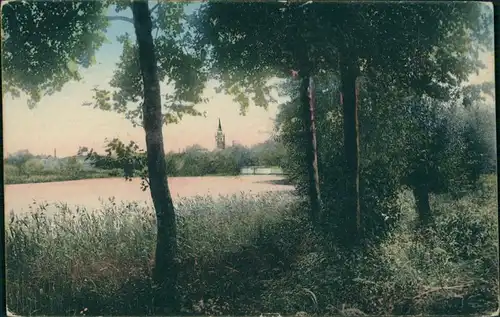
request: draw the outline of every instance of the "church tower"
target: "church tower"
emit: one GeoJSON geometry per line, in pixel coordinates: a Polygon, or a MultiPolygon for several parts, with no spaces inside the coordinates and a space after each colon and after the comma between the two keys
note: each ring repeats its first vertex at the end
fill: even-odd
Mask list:
{"type": "Polygon", "coordinates": [[[215,136],[215,137],[217,149],[225,149],[225,135],[222,130],[220,118],[219,119],[217,132],[215,136]]]}

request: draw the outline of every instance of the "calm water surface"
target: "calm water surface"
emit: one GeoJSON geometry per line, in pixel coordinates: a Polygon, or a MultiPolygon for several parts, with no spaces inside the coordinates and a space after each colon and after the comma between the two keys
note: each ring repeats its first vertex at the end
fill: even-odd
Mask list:
{"type": "MultiPolygon", "coordinates": [[[[5,185],[5,213],[12,211],[17,212],[29,211],[29,207],[35,201],[39,203],[45,202],[50,203],[63,202],[69,205],[79,205],[88,208],[96,208],[101,205],[100,200],[115,197],[117,201],[138,201],[151,203],[150,192],[140,190],[140,179],[135,179],[131,181],[126,181],[121,178],[110,178],[106,179],[95,179],[46,183],[5,185]]],[[[255,194],[268,191],[293,190],[293,186],[278,184],[283,178],[279,176],[258,176],[218,177],[214,176],[196,177],[173,177],[168,180],[174,202],[179,197],[190,197],[200,195],[210,195],[214,196],[235,194],[243,192],[250,194],[255,194]]]]}

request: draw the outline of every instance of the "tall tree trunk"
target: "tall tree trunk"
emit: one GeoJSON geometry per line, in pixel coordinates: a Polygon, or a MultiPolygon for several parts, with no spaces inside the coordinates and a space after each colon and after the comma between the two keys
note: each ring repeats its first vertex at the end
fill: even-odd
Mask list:
{"type": "Polygon", "coordinates": [[[418,212],[419,226],[424,229],[425,227],[432,222],[432,215],[429,200],[429,191],[427,185],[417,185],[413,187],[413,191],[416,202],[417,212],[418,212]]]}
{"type": "Polygon", "coordinates": [[[177,240],[175,212],[167,180],[167,174],[162,131],[163,122],[162,118],[160,85],[157,73],[157,65],[152,35],[152,22],[147,1],[135,1],[131,4],[139,52],[139,59],[144,88],[143,121],[146,136],[147,162],[151,195],[156,213],[157,225],[157,239],[155,255],[155,264],[153,272],[153,280],[157,288],[154,300],[155,308],[164,309],[169,312],[179,312],[179,306],[177,284],[177,240]]]}
{"type": "Polygon", "coordinates": [[[310,108],[309,106],[310,111],[310,115],[311,129],[310,127],[311,139],[312,144],[314,159],[313,157],[314,180],[317,198],[319,205],[320,211],[321,213],[321,199],[320,184],[318,162],[317,135],[316,124],[316,90],[314,81],[313,76],[309,76],[309,88],[310,108]]]}
{"type": "Polygon", "coordinates": [[[306,160],[309,184],[308,189],[308,193],[311,206],[311,212],[310,216],[313,223],[317,224],[319,220],[320,206],[319,177],[317,163],[316,138],[314,120],[314,92],[310,86],[311,79],[309,73],[303,71],[301,75],[300,100],[301,100],[301,114],[303,125],[305,146],[304,150],[306,155],[306,160]]]}
{"type": "Polygon", "coordinates": [[[360,167],[358,106],[358,93],[357,80],[359,73],[359,66],[355,63],[349,61],[350,57],[344,54],[345,60],[340,62],[341,88],[343,108],[344,138],[344,148],[347,171],[346,184],[346,189],[347,193],[345,209],[345,223],[348,242],[356,243],[362,238],[361,215],[360,203],[359,178],[360,167]]]}

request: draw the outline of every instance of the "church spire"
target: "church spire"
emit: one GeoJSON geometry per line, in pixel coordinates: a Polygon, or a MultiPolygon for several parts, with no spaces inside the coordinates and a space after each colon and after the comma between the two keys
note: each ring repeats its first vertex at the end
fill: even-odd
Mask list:
{"type": "Polygon", "coordinates": [[[225,135],[222,130],[220,118],[218,120],[218,127],[217,132],[215,137],[217,150],[218,149],[225,149],[225,135]]]}

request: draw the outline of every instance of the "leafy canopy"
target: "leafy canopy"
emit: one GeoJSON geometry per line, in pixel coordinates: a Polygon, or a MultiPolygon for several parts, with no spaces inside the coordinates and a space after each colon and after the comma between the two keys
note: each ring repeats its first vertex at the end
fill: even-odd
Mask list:
{"type": "MultiPolygon", "coordinates": [[[[38,1],[34,2],[12,1],[2,7],[2,90],[17,98],[23,92],[29,95],[29,106],[33,107],[45,95],[50,95],[61,90],[66,82],[81,80],[80,67],[88,68],[95,63],[95,53],[107,40],[105,33],[111,23],[134,22],[130,17],[117,15],[107,16],[109,7],[113,7],[117,13],[121,14],[130,8],[131,1],[122,0],[112,1],[38,1]]],[[[203,101],[200,95],[203,90],[206,76],[204,71],[202,54],[189,47],[192,40],[192,32],[189,28],[189,19],[185,12],[185,3],[160,2],[151,7],[153,19],[155,48],[158,58],[158,71],[160,79],[172,92],[164,95],[164,122],[176,122],[182,118],[183,114],[202,115],[193,108],[195,104],[203,101]]],[[[111,90],[95,87],[93,101],[87,104],[103,110],[111,110],[123,114],[136,125],[142,124],[142,81],[138,61],[137,46],[134,39],[128,34],[123,34],[118,39],[123,48],[121,56],[109,85],[111,90]]]]}
{"type": "Polygon", "coordinates": [[[469,75],[484,67],[479,58],[480,52],[492,49],[492,8],[483,4],[470,2],[454,2],[434,4],[414,2],[410,3],[335,3],[290,4],[255,2],[242,3],[210,2],[203,5],[198,15],[198,45],[207,49],[218,78],[223,81],[225,91],[234,95],[245,108],[250,100],[244,96],[253,91],[255,104],[265,105],[267,92],[263,84],[265,78],[289,76],[291,70],[300,70],[316,74],[328,71],[336,71],[342,63],[352,63],[360,69],[362,75],[374,80],[383,81],[387,87],[414,91],[419,94],[425,93],[433,97],[448,98],[454,93],[454,88],[467,80],[469,75]]]}
{"type": "MultiPolygon", "coordinates": [[[[205,101],[201,96],[207,76],[203,68],[203,55],[192,48],[192,35],[188,25],[189,21],[188,16],[185,12],[186,3],[180,3],[160,2],[151,9],[154,29],[153,34],[154,42],[158,63],[158,78],[171,92],[163,94],[164,109],[163,118],[164,123],[177,123],[185,114],[192,115],[203,115],[193,107],[198,103],[205,101]]],[[[114,111],[124,114],[135,126],[142,125],[142,104],[143,88],[138,56],[138,46],[128,33],[118,38],[123,48],[121,56],[109,85],[112,90],[94,88],[93,101],[86,104],[107,111],[114,111]]],[[[120,12],[127,7],[118,7],[116,11],[120,12]]]]}
{"type": "Polygon", "coordinates": [[[81,80],[77,65],[88,67],[95,62],[94,57],[95,52],[106,40],[104,32],[109,23],[104,15],[106,8],[105,3],[98,1],[84,1],[80,2],[68,1],[12,1],[2,6],[2,86],[3,94],[8,93],[15,97],[19,97],[22,92],[29,96],[29,106],[33,107],[44,95],[50,95],[61,90],[64,84],[72,80],[81,80]]]}

